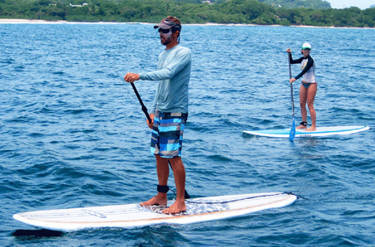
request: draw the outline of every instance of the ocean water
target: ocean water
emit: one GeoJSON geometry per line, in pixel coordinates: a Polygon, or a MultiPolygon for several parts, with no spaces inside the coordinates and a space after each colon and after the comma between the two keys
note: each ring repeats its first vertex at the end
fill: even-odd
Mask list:
{"type": "MultiPolygon", "coordinates": [[[[375,70],[374,29],[349,29],[252,26],[183,26],[181,44],[190,48],[193,54],[189,119],[184,136],[183,159],[187,174],[186,188],[193,197],[279,191],[293,192],[300,197],[295,203],[287,207],[262,211],[236,218],[180,226],[162,225],[128,229],[103,229],[78,231],[52,237],[14,236],[14,232],[20,229],[37,229],[12,219],[12,214],[24,211],[131,203],[146,200],[155,193],[156,175],[154,158],[149,152],[150,132],[145,124],[145,118],[130,86],[122,80],[126,72],[151,71],[156,68],[157,56],[163,49],[151,25],[137,24],[0,24],[0,223],[0,246],[313,246],[375,246],[375,141],[374,125],[375,115],[375,70]],[[288,128],[291,124],[291,105],[286,48],[291,47],[294,57],[299,56],[299,46],[306,41],[313,43],[312,56],[316,62],[318,89],[316,98],[317,126],[367,125],[372,128],[368,131],[346,136],[296,139],[293,144],[287,139],[242,136],[242,130],[288,128]]],[[[146,105],[151,106],[157,82],[139,81],[136,85],[146,105]]],[[[298,82],[294,85],[297,119],[299,123],[298,82]]],[[[292,69],[295,76],[300,70],[300,65],[294,65],[292,69]]],[[[169,185],[175,185],[172,174],[169,185]]]]}

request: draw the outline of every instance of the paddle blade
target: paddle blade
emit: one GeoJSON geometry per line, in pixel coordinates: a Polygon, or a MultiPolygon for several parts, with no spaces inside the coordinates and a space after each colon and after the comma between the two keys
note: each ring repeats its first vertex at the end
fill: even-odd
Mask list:
{"type": "Polygon", "coordinates": [[[296,129],[295,124],[295,120],[293,117],[292,125],[289,135],[289,140],[293,142],[295,135],[296,129]]]}

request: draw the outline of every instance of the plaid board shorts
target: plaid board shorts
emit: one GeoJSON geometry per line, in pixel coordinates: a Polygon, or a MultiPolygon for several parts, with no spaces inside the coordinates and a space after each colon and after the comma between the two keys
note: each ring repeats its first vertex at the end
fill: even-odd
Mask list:
{"type": "Polygon", "coordinates": [[[171,158],[176,157],[181,155],[183,136],[184,127],[186,123],[188,114],[186,113],[168,113],[156,111],[155,113],[153,126],[151,140],[151,153],[155,155],[159,155],[163,158],[171,158]]]}

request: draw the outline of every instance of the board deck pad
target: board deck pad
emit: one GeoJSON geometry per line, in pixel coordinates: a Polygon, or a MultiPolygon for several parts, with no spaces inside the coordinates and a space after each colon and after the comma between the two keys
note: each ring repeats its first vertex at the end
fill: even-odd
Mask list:
{"type": "MultiPolygon", "coordinates": [[[[147,207],[142,207],[137,204],[114,205],[108,206],[90,207],[66,209],[35,211],[20,213],[13,215],[13,218],[24,223],[38,227],[51,230],[68,231],[74,231],[89,228],[116,227],[125,228],[137,227],[156,224],[185,224],[215,220],[243,215],[262,210],[286,206],[293,203],[298,198],[294,195],[289,193],[275,192],[265,193],[234,195],[227,196],[205,197],[190,199],[186,200],[186,212],[175,215],[161,214],[162,208],[157,206],[147,207]]],[[[174,202],[168,202],[169,205],[174,202]]]]}
{"type": "MultiPolygon", "coordinates": [[[[296,129],[295,137],[318,137],[336,135],[346,135],[356,133],[370,129],[369,126],[336,126],[334,127],[317,127],[316,131],[308,131],[301,129],[296,129]]],[[[243,131],[244,135],[245,134],[257,136],[274,137],[289,138],[290,129],[276,129],[274,130],[263,130],[243,131]]]]}

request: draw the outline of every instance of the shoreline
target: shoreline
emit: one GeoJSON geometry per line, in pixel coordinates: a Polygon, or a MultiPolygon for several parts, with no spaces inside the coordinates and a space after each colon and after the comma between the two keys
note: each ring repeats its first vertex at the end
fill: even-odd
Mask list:
{"type": "MultiPolygon", "coordinates": [[[[96,21],[92,22],[82,21],[83,22],[73,21],[74,22],[63,20],[58,20],[54,21],[34,19],[18,19],[4,18],[0,18],[0,24],[148,24],[152,25],[155,23],[141,22],[114,22],[96,21]]],[[[183,25],[196,26],[261,26],[284,27],[308,28],[327,28],[331,29],[335,28],[342,29],[375,29],[375,27],[354,27],[348,26],[344,27],[328,26],[320,26],[298,25],[290,25],[286,26],[275,24],[267,24],[263,25],[259,24],[224,23],[214,23],[209,22],[205,23],[195,23],[185,24],[183,25]]]]}

